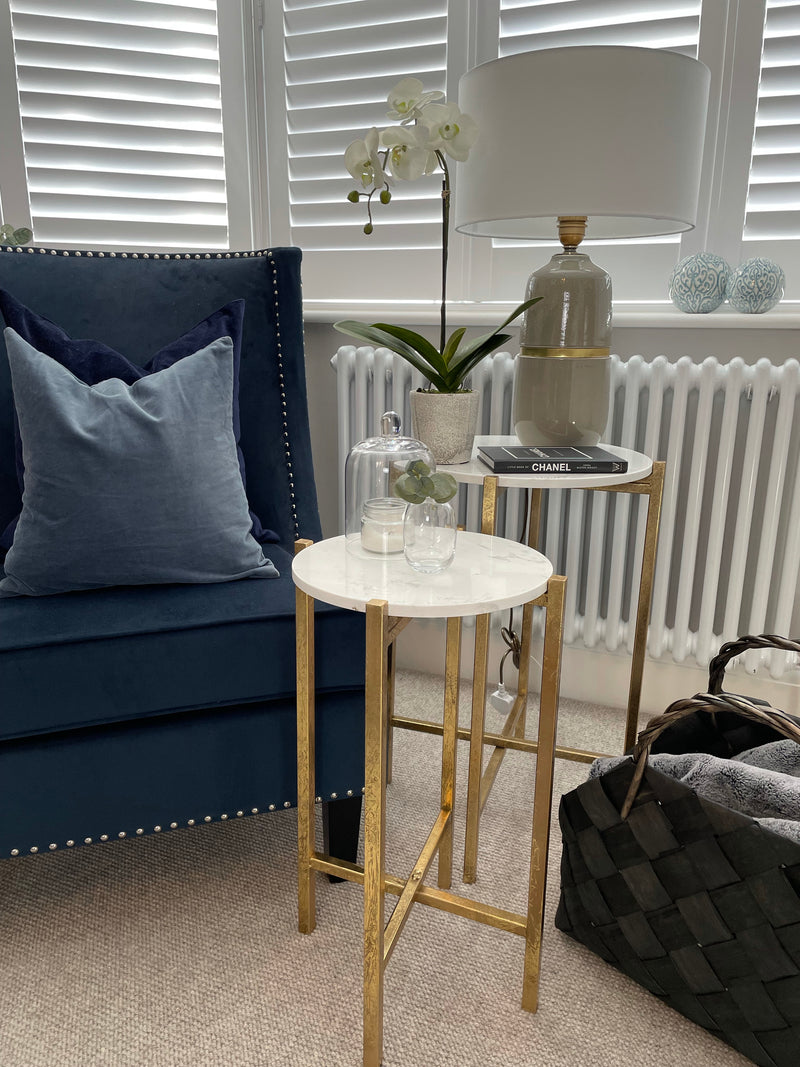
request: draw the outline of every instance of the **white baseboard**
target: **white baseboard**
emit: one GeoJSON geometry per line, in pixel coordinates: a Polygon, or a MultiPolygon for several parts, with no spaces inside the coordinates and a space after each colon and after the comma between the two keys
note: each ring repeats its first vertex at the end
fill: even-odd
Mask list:
{"type": "MultiPolygon", "coordinates": [[[[564,698],[621,708],[627,707],[631,660],[627,653],[585,648],[581,646],[564,646],[560,693],[564,698]]],[[[640,709],[646,715],[660,714],[674,700],[708,690],[708,670],[694,665],[648,658],[645,664],[640,709]]],[[[398,667],[441,675],[444,663],[445,631],[443,620],[434,619],[412,621],[398,640],[398,667]]],[[[759,698],[791,714],[800,715],[800,688],[795,681],[774,680],[763,672],[748,675],[742,667],[728,671],[729,680],[724,687],[729,691],[759,698]]],[[[498,620],[493,620],[490,642],[488,678],[490,689],[497,683],[500,658],[507,648],[500,635],[498,620]]],[[[471,678],[471,664],[474,646],[474,626],[465,621],[462,638],[462,677],[471,678]]],[[[511,689],[517,680],[509,656],[504,671],[505,680],[511,689]]],[[[540,636],[534,641],[533,660],[540,663],[542,642],[540,636]]],[[[538,690],[538,672],[534,663],[531,670],[531,691],[538,690]]]]}

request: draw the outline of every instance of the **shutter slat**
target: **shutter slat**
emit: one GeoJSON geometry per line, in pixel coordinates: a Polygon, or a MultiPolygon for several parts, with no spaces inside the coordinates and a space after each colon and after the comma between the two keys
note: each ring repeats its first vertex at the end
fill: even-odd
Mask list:
{"type": "Polygon", "coordinates": [[[57,181],[60,172],[72,170],[97,171],[130,175],[135,182],[142,175],[176,176],[185,179],[207,178],[224,180],[223,158],[210,158],[207,154],[178,153],[149,151],[133,148],[115,148],[83,145],[28,142],[26,149],[27,166],[41,173],[45,170],[52,170],[57,181]]]}
{"type": "Polygon", "coordinates": [[[219,86],[219,71],[216,59],[191,56],[171,56],[167,64],[163,56],[129,49],[125,51],[95,47],[90,45],[76,46],[65,49],[55,43],[26,41],[19,42],[15,40],[15,51],[18,71],[23,82],[25,74],[38,68],[110,73],[135,78],[142,76],[155,76],[162,79],[174,79],[190,83],[194,81],[219,86]]]}
{"type": "Polygon", "coordinates": [[[74,219],[39,219],[34,215],[38,245],[54,245],[59,247],[106,248],[110,249],[117,248],[170,251],[184,249],[222,249],[227,247],[227,232],[225,227],[193,224],[185,226],[173,224],[84,219],[80,223],[80,233],[76,235],[76,224],[74,219]]]}
{"type": "Polygon", "coordinates": [[[199,206],[192,201],[147,199],[136,197],[120,197],[45,192],[37,195],[37,217],[70,218],[90,217],[96,220],[174,223],[185,225],[212,223],[221,226],[225,225],[226,211],[224,203],[213,207],[206,203],[199,206]]]}
{"type": "Polygon", "coordinates": [[[205,108],[192,105],[168,104],[156,101],[138,100],[103,99],[22,91],[20,97],[24,119],[55,119],[66,112],[76,118],[80,115],[80,121],[127,126],[146,125],[165,129],[221,132],[221,117],[219,108],[205,108]]]}
{"type": "Polygon", "coordinates": [[[502,39],[502,56],[546,48],[593,45],[620,45],[646,47],[683,51],[689,48],[689,54],[696,57],[696,47],[698,20],[693,17],[657,21],[649,21],[632,24],[591,26],[550,31],[538,31],[502,39]]]}
{"type": "Polygon", "coordinates": [[[85,97],[103,100],[118,99],[143,100],[219,108],[219,91],[213,83],[207,86],[193,79],[184,81],[176,79],[157,78],[138,75],[124,75],[107,72],[63,69],[39,66],[34,66],[24,70],[24,79],[27,93],[48,93],[61,97],[85,97]]]}
{"type": "Polygon", "coordinates": [[[86,20],[62,18],[58,15],[44,17],[16,13],[16,5],[12,3],[13,26],[15,41],[43,41],[55,44],[67,49],[74,45],[85,47],[88,37],[94,46],[128,51],[133,50],[164,56],[177,55],[192,55],[197,57],[214,58],[217,53],[216,32],[212,29],[205,32],[174,30],[139,25],[135,26],[86,20]]]}
{"type": "Polygon", "coordinates": [[[176,203],[181,202],[226,204],[224,180],[198,179],[189,181],[185,178],[166,175],[118,173],[99,171],[41,169],[29,166],[28,174],[31,191],[38,193],[63,193],[68,190],[79,191],[82,195],[101,196],[138,197],[144,200],[167,199],[176,203]]]}
{"type": "Polygon", "coordinates": [[[185,151],[191,153],[223,157],[221,138],[202,131],[157,129],[141,126],[117,126],[101,123],[89,123],[64,119],[23,119],[23,134],[26,142],[77,144],[121,148],[137,147],[146,150],[185,151]]]}

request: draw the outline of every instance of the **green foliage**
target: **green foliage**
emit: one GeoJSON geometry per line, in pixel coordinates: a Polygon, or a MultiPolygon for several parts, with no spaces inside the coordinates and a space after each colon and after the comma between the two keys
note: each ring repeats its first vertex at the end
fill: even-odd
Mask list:
{"type": "Polygon", "coordinates": [[[396,495],[410,503],[423,503],[428,497],[439,503],[447,502],[456,494],[458,486],[453,476],[445,472],[436,472],[432,474],[428,465],[420,460],[409,462],[405,473],[400,476],[394,484],[393,490],[396,495]]]}
{"type": "Polygon", "coordinates": [[[435,391],[442,393],[464,392],[464,380],[480,361],[512,336],[501,332],[512,321],[542,298],[538,297],[524,302],[516,308],[506,320],[493,331],[467,343],[463,343],[465,328],[455,330],[440,351],[423,336],[406,328],[385,323],[366,324],[351,320],[342,320],[334,324],[334,328],[341,332],[395,352],[408,362],[428,380],[435,391]]]}
{"type": "Polygon", "coordinates": [[[30,242],[33,236],[32,231],[27,228],[16,228],[10,224],[2,224],[0,227],[0,245],[13,246],[20,246],[30,242]]]}

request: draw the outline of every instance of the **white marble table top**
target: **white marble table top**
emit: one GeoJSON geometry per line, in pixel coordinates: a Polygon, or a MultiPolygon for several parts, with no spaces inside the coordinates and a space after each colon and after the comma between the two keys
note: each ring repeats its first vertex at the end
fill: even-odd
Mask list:
{"type": "Polygon", "coordinates": [[[382,556],[360,551],[353,553],[346,548],[346,537],[340,536],[320,541],[300,551],[293,560],[293,580],[299,588],[312,597],[337,606],[365,612],[367,602],[373,599],[386,599],[391,616],[426,618],[466,616],[487,613],[524,604],[545,592],[553,569],[546,557],[526,546],[504,538],[470,532],[458,531],[455,558],[447,569],[437,574],[421,574],[410,567],[402,554],[382,556]]]}
{"type": "MultiPolygon", "coordinates": [[[[539,474],[497,473],[499,487],[549,489],[581,488],[585,489],[599,486],[624,484],[646,478],[652,471],[652,460],[645,455],[619,446],[608,445],[601,442],[599,446],[629,463],[625,473],[609,474],[539,474]]],[[[472,458],[466,464],[437,464],[437,470],[451,473],[456,481],[471,484],[480,484],[486,476],[494,472],[476,456],[479,445],[501,445],[520,444],[514,435],[483,435],[475,438],[472,458]]]]}

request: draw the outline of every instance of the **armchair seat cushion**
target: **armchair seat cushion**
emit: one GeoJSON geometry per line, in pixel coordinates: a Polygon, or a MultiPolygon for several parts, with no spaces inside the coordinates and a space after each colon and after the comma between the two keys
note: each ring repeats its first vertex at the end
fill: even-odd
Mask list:
{"type": "MultiPolygon", "coordinates": [[[[292,553],[276,544],[269,551],[281,577],[266,582],[250,579],[215,584],[120,587],[48,597],[0,599],[0,690],[5,694],[0,709],[0,739],[10,739],[184,711],[293,697],[296,689],[294,631],[295,592],[291,576],[292,553]]],[[[364,615],[316,604],[317,693],[358,689],[364,685],[364,615]]]]}

